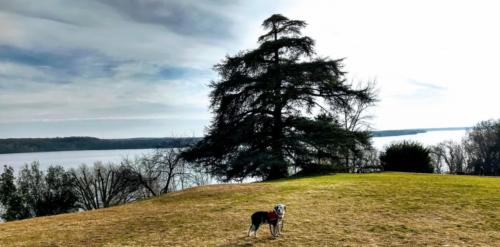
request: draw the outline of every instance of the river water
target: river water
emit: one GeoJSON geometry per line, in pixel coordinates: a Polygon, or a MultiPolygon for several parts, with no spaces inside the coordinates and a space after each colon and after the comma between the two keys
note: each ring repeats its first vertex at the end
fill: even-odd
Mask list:
{"type": "MultiPolygon", "coordinates": [[[[43,171],[50,165],[59,165],[63,166],[67,169],[71,168],[75,168],[82,164],[90,165],[97,161],[118,163],[125,158],[132,158],[152,152],[154,150],[148,149],[130,149],[126,150],[97,150],[75,151],[44,152],[30,153],[4,154],[0,154],[0,165],[11,165],[15,170],[19,170],[24,164],[28,164],[38,160],[43,171]]],[[[433,131],[412,135],[384,137],[379,137],[373,138],[373,144],[375,148],[381,150],[390,143],[405,140],[417,141],[425,145],[433,145],[446,140],[460,141],[465,135],[465,130],[456,130],[452,131],[433,131]]]]}

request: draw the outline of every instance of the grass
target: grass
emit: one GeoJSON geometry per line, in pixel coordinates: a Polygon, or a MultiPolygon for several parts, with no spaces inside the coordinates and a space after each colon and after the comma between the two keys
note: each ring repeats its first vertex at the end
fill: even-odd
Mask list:
{"type": "Polygon", "coordinates": [[[0,224],[0,246],[156,246],[323,246],[392,246],[396,245],[417,246],[429,245],[468,246],[500,246],[500,178],[485,177],[386,173],[376,174],[346,174],[283,180],[273,182],[235,185],[217,185],[198,187],[152,199],[106,209],[25,220],[0,224]],[[256,238],[246,237],[251,213],[257,210],[270,210],[276,202],[284,202],[287,206],[283,236],[276,239],[271,238],[267,227],[261,228],[256,238]]]}

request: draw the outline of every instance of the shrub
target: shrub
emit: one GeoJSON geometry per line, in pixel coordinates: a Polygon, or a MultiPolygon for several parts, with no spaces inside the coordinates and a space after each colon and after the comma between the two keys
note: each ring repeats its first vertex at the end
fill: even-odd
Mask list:
{"type": "Polygon", "coordinates": [[[432,173],[434,169],[431,163],[430,150],[426,148],[420,143],[407,141],[404,141],[399,143],[394,143],[387,147],[385,151],[381,153],[380,158],[382,166],[385,171],[419,172],[426,173],[432,173]]]}

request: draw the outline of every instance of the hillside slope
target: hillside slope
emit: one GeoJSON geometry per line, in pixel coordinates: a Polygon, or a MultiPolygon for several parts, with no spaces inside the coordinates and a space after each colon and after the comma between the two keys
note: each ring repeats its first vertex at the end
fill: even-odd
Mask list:
{"type": "Polygon", "coordinates": [[[60,246],[76,245],[89,246],[152,246],[252,246],[271,245],[276,246],[317,245],[421,245],[477,245],[500,246],[500,178],[389,173],[360,175],[346,174],[286,180],[268,183],[205,186],[174,193],[161,197],[107,209],[12,222],[0,225],[0,246],[23,245],[60,246]],[[276,239],[271,238],[267,227],[260,229],[256,238],[246,237],[251,213],[257,210],[270,210],[276,202],[286,203],[287,207],[283,236],[276,239]]]}

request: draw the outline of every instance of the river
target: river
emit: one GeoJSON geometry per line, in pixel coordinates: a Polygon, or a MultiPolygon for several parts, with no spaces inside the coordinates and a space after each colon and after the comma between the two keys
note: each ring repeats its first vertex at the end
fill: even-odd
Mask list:
{"type": "MultiPolygon", "coordinates": [[[[44,152],[7,154],[0,154],[0,165],[11,165],[16,171],[25,164],[28,164],[38,160],[43,171],[50,165],[61,165],[68,169],[77,167],[82,164],[86,164],[90,165],[97,161],[118,163],[125,158],[132,158],[152,152],[152,149],[129,149],[125,150],[96,150],[74,151],[44,152]]],[[[405,140],[410,140],[417,141],[425,145],[433,145],[446,140],[460,141],[465,135],[465,130],[454,130],[452,131],[433,131],[412,135],[384,137],[377,137],[373,138],[373,146],[382,151],[384,147],[390,143],[405,140]]]]}

